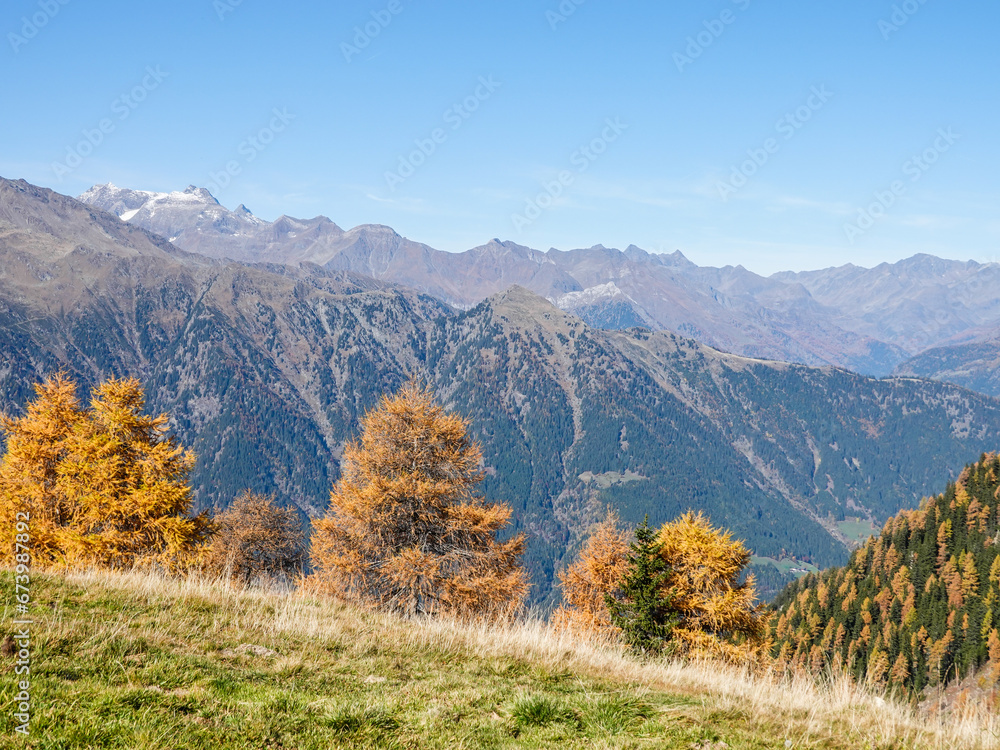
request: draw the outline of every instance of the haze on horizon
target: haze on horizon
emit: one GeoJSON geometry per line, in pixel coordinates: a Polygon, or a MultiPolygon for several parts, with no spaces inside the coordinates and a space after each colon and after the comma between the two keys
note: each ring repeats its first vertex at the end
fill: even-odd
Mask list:
{"type": "Polygon", "coordinates": [[[64,0],[14,0],[0,12],[6,67],[0,90],[18,109],[0,125],[8,148],[0,153],[0,173],[75,195],[98,183],[165,192],[204,185],[228,208],[243,203],[261,217],[326,215],[343,227],[376,222],[441,250],[462,251],[497,237],[539,249],[637,245],[651,252],[681,252],[698,265],[741,265],[759,274],[854,264],[869,267],[923,253],[963,260],[992,261],[1000,257],[996,180],[1000,159],[995,130],[1000,104],[992,92],[1000,58],[993,39],[1000,8],[983,0],[960,4],[915,0],[777,7],[753,0],[717,0],[680,7],[573,0],[481,6],[446,2],[430,8],[404,0],[268,6],[240,0],[186,0],[166,6],[136,6],[113,0],[95,7],[64,0]]]}

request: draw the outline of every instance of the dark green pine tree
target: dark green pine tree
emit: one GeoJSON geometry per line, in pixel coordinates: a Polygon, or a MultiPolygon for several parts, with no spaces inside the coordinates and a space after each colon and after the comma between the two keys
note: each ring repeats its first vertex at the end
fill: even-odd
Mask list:
{"type": "Polygon", "coordinates": [[[606,595],[605,599],[611,620],[622,632],[622,640],[634,651],[641,654],[656,655],[661,653],[670,639],[671,632],[679,619],[672,606],[672,596],[663,588],[671,570],[660,555],[660,545],[656,541],[656,532],[648,526],[648,514],[643,523],[635,530],[635,541],[630,545],[629,568],[620,588],[612,595],[606,595]]]}

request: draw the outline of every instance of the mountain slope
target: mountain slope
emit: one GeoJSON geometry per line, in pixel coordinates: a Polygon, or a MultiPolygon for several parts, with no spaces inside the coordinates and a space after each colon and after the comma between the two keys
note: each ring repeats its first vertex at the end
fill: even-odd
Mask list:
{"type": "Polygon", "coordinates": [[[487,445],[487,462],[505,476],[514,497],[527,497],[519,524],[552,542],[556,556],[600,515],[604,502],[617,506],[627,520],[638,523],[646,513],[658,524],[691,507],[709,508],[715,518],[748,540],[759,555],[780,558],[787,553],[822,566],[839,557],[850,544],[844,529],[849,518],[859,516],[879,523],[901,507],[911,507],[933,487],[937,471],[952,475],[970,446],[994,446],[993,426],[1000,415],[997,402],[967,391],[924,381],[867,379],[849,372],[751,360],[718,352],[671,334],[644,331],[616,332],[593,330],[524,290],[513,289],[462,315],[429,347],[428,366],[437,372],[439,391],[472,419],[487,445]],[[455,373],[468,373],[456,384],[455,373]]]}
{"type": "MultiPolygon", "coordinates": [[[[300,592],[240,591],[219,584],[113,573],[74,573],[62,576],[34,572],[31,585],[31,739],[16,746],[218,750],[291,747],[307,750],[414,747],[442,750],[458,747],[588,748],[599,747],[658,748],[767,748],[784,746],[784,738],[823,738],[821,746],[838,750],[893,746],[920,750],[945,747],[987,750],[995,749],[995,721],[921,720],[911,709],[849,685],[820,686],[754,677],[718,666],[651,663],[565,639],[536,622],[491,627],[430,620],[405,620],[362,611],[300,592]]],[[[19,690],[12,665],[0,673],[0,690],[14,698],[19,690]]],[[[15,710],[0,714],[1,736],[15,738],[15,710]]],[[[13,572],[2,571],[4,587],[14,587],[13,572]]]]}
{"type": "Polygon", "coordinates": [[[773,630],[784,661],[816,672],[830,663],[846,668],[855,678],[916,692],[966,677],[989,665],[985,678],[992,687],[1000,676],[1000,637],[996,612],[1000,610],[1000,521],[1000,455],[988,454],[969,467],[943,493],[927,500],[916,511],[903,511],[887,522],[880,535],[853,554],[848,566],[809,576],[789,586],[775,602],[780,611],[773,630]]]}
{"type": "Polygon", "coordinates": [[[366,225],[345,232],[324,216],[304,221],[283,216],[273,223],[262,221],[242,207],[229,213],[206,190],[190,187],[182,193],[146,193],[104,185],[91,188],[80,199],[175,241],[179,247],[214,257],[273,263],[313,263],[333,270],[343,270],[418,289],[459,308],[468,308],[514,284],[522,285],[597,327],[624,329],[636,325],[681,333],[714,347],[748,356],[821,365],[843,366],[866,374],[885,375],[911,357],[934,347],[992,339],[1000,319],[1000,265],[945,260],[923,255],[869,269],[851,265],[801,273],[779,273],[765,279],[741,267],[702,268],[679,254],[650,254],[632,245],[623,252],[598,245],[588,249],[542,252],[498,239],[462,253],[445,253],[402,237],[386,226],[366,225]]]}
{"type": "Polygon", "coordinates": [[[978,340],[996,330],[1000,321],[1000,264],[952,261],[921,254],[894,264],[883,263],[870,269],[849,265],[812,272],[775,274],[772,278],[801,284],[819,304],[838,311],[835,324],[855,333],[893,343],[914,354],[942,345],[978,340]]]}
{"type": "Polygon", "coordinates": [[[587,249],[543,252],[497,239],[462,253],[445,253],[402,237],[386,226],[366,225],[345,232],[324,216],[304,221],[283,216],[272,224],[258,220],[242,208],[228,213],[205,191],[190,187],[182,193],[144,193],[106,185],[93,187],[80,199],[171,239],[184,249],[214,257],[273,263],[313,263],[330,269],[346,270],[418,289],[457,307],[468,308],[514,284],[522,285],[586,320],[609,327],[628,327],[637,321],[652,328],[676,331],[718,348],[750,356],[796,361],[814,365],[833,364],[882,375],[909,355],[902,347],[842,328],[831,321],[837,311],[825,309],[799,284],[761,277],[742,268],[700,268],[678,253],[654,256],[632,245],[623,252],[599,246],[587,249]],[[618,293],[607,298],[607,284],[614,284],[618,293]]]}
{"type": "Polygon", "coordinates": [[[1000,397],[1000,339],[995,338],[996,331],[992,330],[988,339],[971,343],[935,348],[922,353],[898,366],[896,370],[897,375],[927,378],[954,383],[985,394],[1000,397]]]}
{"type": "Polygon", "coordinates": [[[310,517],[322,511],[337,464],[335,457],[361,414],[381,392],[396,387],[421,357],[422,326],[447,309],[435,300],[349,276],[281,267],[280,271],[223,263],[184,253],[156,238],[169,252],[150,242],[145,232],[51,192],[7,181],[0,183],[0,207],[7,206],[21,223],[0,228],[0,347],[6,363],[0,384],[7,405],[24,404],[36,379],[64,366],[86,386],[112,374],[132,374],[146,381],[151,410],[170,410],[177,433],[200,454],[194,482],[199,506],[224,505],[244,487],[279,493],[310,517]],[[59,238],[60,233],[83,236],[93,243],[75,245],[59,238]]]}
{"type": "Polygon", "coordinates": [[[224,262],[182,252],[161,239],[63,196],[22,183],[0,182],[0,256],[0,395],[9,410],[23,406],[36,379],[64,366],[86,386],[110,374],[135,374],[147,384],[151,410],[170,410],[177,435],[200,455],[193,481],[199,507],[224,506],[244,488],[271,493],[313,518],[324,510],[345,441],[356,435],[358,415],[412,375],[429,380],[445,404],[468,415],[485,448],[488,493],[515,507],[514,531],[527,530],[534,602],[552,604],[554,572],[575,549],[609,502],[634,522],[647,513],[658,523],[690,507],[705,509],[716,523],[732,528],[761,556],[833,565],[846,559],[849,539],[843,525],[854,517],[880,523],[903,507],[913,507],[941,476],[954,476],[967,455],[993,449],[1000,430],[1000,403],[956,387],[904,379],[878,381],[835,369],[817,369],[728,355],[673,334],[637,329],[622,332],[593,329],[530,291],[515,287],[460,313],[425,295],[344,271],[334,272],[317,267],[224,262]]]}

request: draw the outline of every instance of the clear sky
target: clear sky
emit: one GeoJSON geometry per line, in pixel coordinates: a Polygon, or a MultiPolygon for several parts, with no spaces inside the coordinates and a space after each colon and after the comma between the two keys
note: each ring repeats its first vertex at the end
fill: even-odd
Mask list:
{"type": "Polygon", "coordinates": [[[959,259],[1000,260],[1000,44],[1000,4],[993,0],[694,1],[520,0],[487,3],[402,0],[268,3],[263,0],[179,0],[141,3],[116,0],[7,0],[0,11],[1,172],[75,196],[96,182],[163,191],[206,185],[231,209],[242,202],[261,217],[326,215],[344,227],[377,222],[443,250],[460,251],[498,237],[541,249],[637,245],[653,252],[681,251],[702,265],[740,264],[759,272],[893,261],[921,251],[959,259]]]}

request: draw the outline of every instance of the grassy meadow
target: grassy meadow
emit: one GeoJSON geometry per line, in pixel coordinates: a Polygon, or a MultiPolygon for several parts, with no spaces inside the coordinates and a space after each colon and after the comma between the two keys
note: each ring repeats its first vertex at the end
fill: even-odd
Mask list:
{"type": "MultiPolygon", "coordinates": [[[[797,748],[888,749],[1000,747],[995,724],[979,716],[922,719],[909,707],[834,679],[821,686],[809,680],[754,677],[715,665],[641,662],[612,649],[581,644],[555,634],[539,621],[491,627],[436,620],[406,620],[365,611],[301,592],[243,591],[219,582],[168,579],[141,573],[86,572],[66,574],[35,574],[32,579],[32,731],[26,739],[15,734],[11,707],[16,690],[13,659],[5,656],[0,673],[4,710],[0,718],[0,746],[74,750],[81,748],[299,748],[733,748],[797,748]]],[[[13,620],[13,573],[3,570],[5,630],[13,620]]]]}

